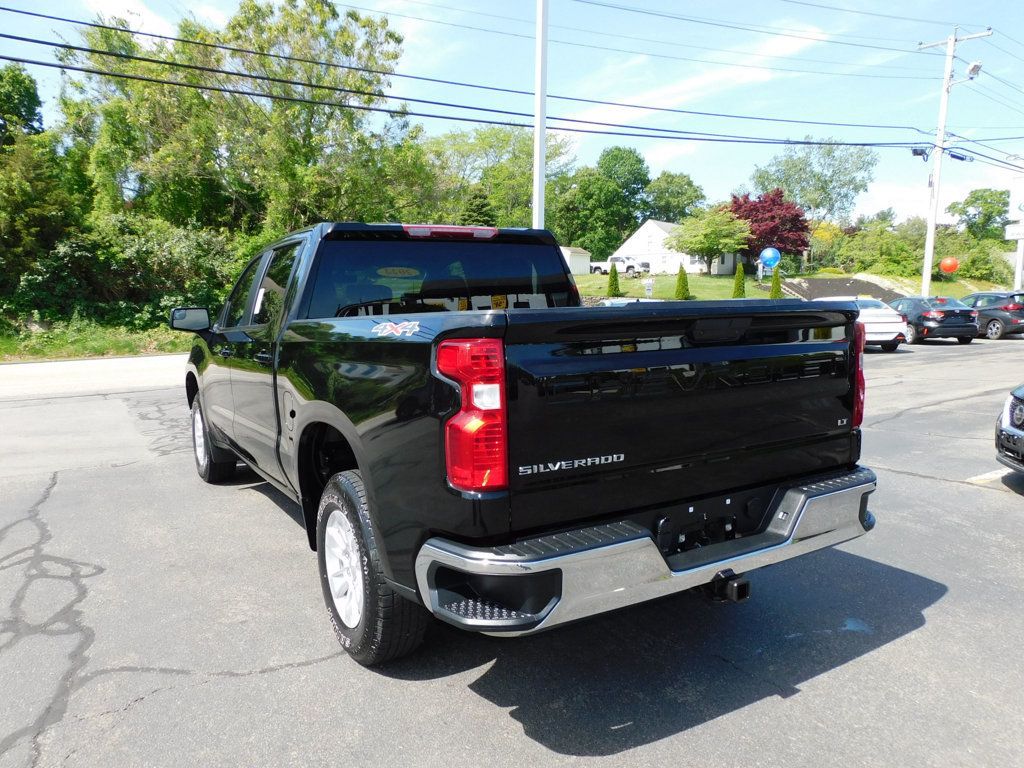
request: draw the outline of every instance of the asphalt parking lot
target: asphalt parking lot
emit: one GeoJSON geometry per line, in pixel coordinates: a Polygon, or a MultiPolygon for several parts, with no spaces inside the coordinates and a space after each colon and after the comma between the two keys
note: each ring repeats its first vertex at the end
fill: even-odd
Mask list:
{"type": "Polygon", "coordinates": [[[1009,388],[1024,380],[1024,340],[978,341],[968,347],[942,341],[869,356],[864,462],[878,471],[880,484],[871,506],[880,522],[874,532],[846,545],[753,573],[753,599],[741,605],[715,606],[689,593],[531,638],[501,641],[435,626],[419,654],[378,671],[363,670],[340,652],[326,619],[313,559],[289,502],[250,473],[223,487],[205,486],[194,472],[179,357],[0,366],[0,766],[364,765],[523,766],[589,762],[612,765],[793,766],[849,765],[956,766],[1019,765],[1024,749],[1024,669],[1017,646],[1024,633],[1024,480],[1004,473],[993,457],[992,424],[1009,388]]]}

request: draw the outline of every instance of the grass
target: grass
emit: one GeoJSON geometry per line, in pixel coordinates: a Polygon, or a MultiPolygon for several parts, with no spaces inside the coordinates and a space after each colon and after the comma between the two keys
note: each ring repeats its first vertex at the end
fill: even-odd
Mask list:
{"type": "Polygon", "coordinates": [[[32,360],[62,359],[181,352],[187,352],[191,344],[191,335],[162,327],[141,331],[119,326],[104,326],[91,321],[76,319],[70,321],[55,323],[47,330],[0,335],[0,361],[9,362],[32,360]]]}
{"type": "MultiPolygon", "coordinates": [[[[690,274],[688,277],[690,294],[697,300],[715,300],[732,298],[733,284],[733,275],[713,276],[690,274]]],[[[574,275],[575,282],[582,296],[607,298],[608,275],[574,275]]],[[[674,299],[676,280],[676,275],[654,275],[653,298],[670,300],[674,299]]],[[[640,298],[646,297],[643,279],[625,277],[620,275],[620,289],[627,297],[640,298]]],[[[767,298],[767,291],[758,290],[756,278],[748,276],[746,280],[746,295],[751,298],[767,298]]]]}

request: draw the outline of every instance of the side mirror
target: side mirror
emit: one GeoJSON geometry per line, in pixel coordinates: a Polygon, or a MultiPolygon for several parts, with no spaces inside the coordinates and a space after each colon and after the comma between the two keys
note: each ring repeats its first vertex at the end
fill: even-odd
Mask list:
{"type": "Polygon", "coordinates": [[[170,325],[171,329],[191,332],[200,332],[210,329],[210,322],[209,313],[206,308],[173,308],[170,314],[170,325]]]}

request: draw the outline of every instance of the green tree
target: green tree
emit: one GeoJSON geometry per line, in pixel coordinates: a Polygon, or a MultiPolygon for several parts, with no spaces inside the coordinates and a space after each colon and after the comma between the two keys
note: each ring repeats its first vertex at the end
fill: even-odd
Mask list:
{"type": "Polygon", "coordinates": [[[619,297],[623,295],[623,293],[620,288],[619,277],[617,269],[615,264],[612,264],[609,271],[608,285],[607,292],[607,296],[612,297],[619,297]]]}
{"type": "Polygon", "coordinates": [[[0,146],[12,143],[14,133],[19,132],[32,134],[42,132],[41,104],[35,80],[18,64],[11,63],[0,68],[0,146]]]}
{"type": "Polygon", "coordinates": [[[658,220],[678,223],[706,201],[704,191],[685,173],[675,173],[664,171],[648,184],[645,191],[648,202],[648,213],[650,217],[658,220]]]}
{"type": "Polygon", "coordinates": [[[614,146],[602,151],[597,162],[597,171],[613,182],[619,191],[625,204],[625,213],[618,223],[620,235],[624,239],[633,233],[646,214],[648,208],[645,192],[646,187],[651,183],[649,167],[643,157],[636,149],[630,147],[614,146]]]}
{"type": "Polygon", "coordinates": [[[769,294],[769,299],[779,299],[783,298],[783,294],[781,284],[781,266],[777,266],[773,271],[772,276],[769,294]]]}
{"type": "Polygon", "coordinates": [[[595,169],[590,167],[581,169],[571,176],[560,180],[555,186],[556,193],[552,208],[551,225],[561,243],[580,247],[589,251],[595,260],[605,261],[621,243],[620,222],[630,214],[618,187],[609,179],[595,169]]]}
{"type": "MultiPolygon", "coordinates": [[[[806,211],[809,219],[837,221],[847,219],[859,194],[865,191],[873,178],[873,170],[878,161],[878,154],[868,148],[842,146],[835,144],[826,143],[817,145],[789,146],[764,166],[756,166],[750,180],[758,193],[766,193],[778,187],[784,191],[786,198],[796,203],[806,211]]],[[[807,141],[814,141],[813,137],[807,136],[807,141]]]]}
{"type": "Polygon", "coordinates": [[[734,282],[732,298],[745,298],[745,275],[741,261],[737,258],[736,263],[736,267],[734,275],[734,282]]]}
{"type": "Polygon", "coordinates": [[[691,298],[688,283],[688,276],[682,264],[680,265],[675,288],[674,298],[678,300],[687,300],[691,298]]]}
{"type": "Polygon", "coordinates": [[[70,228],[78,224],[81,201],[66,189],[62,176],[62,159],[57,150],[58,137],[49,133],[30,135],[14,133],[11,145],[0,147],[0,302],[12,295],[22,275],[57,244],[70,228]]]}
{"type": "MultiPolygon", "coordinates": [[[[522,227],[530,225],[532,217],[532,176],[533,160],[532,131],[518,127],[488,126],[469,131],[455,131],[426,141],[425,147],[431,172],[436,180],[435,193],[431,201],[432,219],[452,221],[458,215],[466,198],[477,184],[484,190],[495,213],[497,225],[505,227],[522,227]]],[[[574,162],[569,141],[554,134],[548,134],[546,151],[546,173],[549,183],[555,183],[569,172],[574,162]]]]}
{"type": "Polygon", "coordinates": [[[993,239],[1002,240],[1008,219],[1010,191],[987,188],[971,190],[963,201],[955,202],[948,206],[947,212],[958,217],[960,225],[978,239],[993,239]]]}
{"type": "Polygon", "coordinates": [[[679,252],[698,256],[704,263],[709,274],[715,259],[726,253],[736,253],[746,246],[751,236],[750,226],[746,221],[739,219],[727,208],[717,207],[706,210],[701,210],[681,222],[678,228],[665,239],[665,246],[679,252]]]}
{"type": "Polygon", "coordinates": [[[471,189],[463,204],[462,209],[455,219],[455,223],[462,225],[479,226],[495,226],[497,222],[495,212],[489,201],[486,193],[482,187],[478,185],[471,189]]]}

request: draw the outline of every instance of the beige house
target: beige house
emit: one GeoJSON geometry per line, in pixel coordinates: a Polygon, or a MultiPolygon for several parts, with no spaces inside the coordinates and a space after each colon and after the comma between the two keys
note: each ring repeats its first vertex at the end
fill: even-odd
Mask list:
{"type": "MultiPolygon", "coordinates": [[[[648,218],[615,252],[613,256],[626,256],[650,263],[652,274],[676,274],[681,264],[686,272],[694,274],[706,272],[706,266],[697,256],[681,253],[668,248],[663,241],[680,225],[648,218]]],[[[732,274],[735,269],[735,254],[728,254],[712,263],[712,274],[732,274]]]]}
{"type": "Polygon", "coordinates": [[[591,253],[585,249],[573,246],[561,246],[560,249],[564,260],[572,275],[585,275],[590,274],[591,253]]]}

